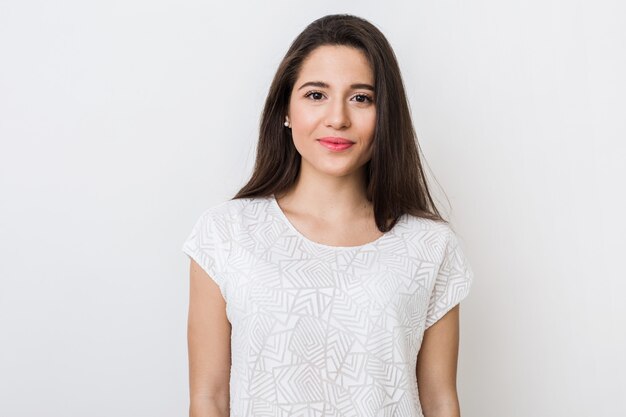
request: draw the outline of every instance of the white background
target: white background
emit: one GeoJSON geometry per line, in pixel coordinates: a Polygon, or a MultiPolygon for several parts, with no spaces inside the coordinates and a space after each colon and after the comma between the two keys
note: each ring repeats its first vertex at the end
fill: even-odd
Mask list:
{"type": "Polygon", "coordinates": [[[476,275],[471,295],[463,302],[458,387],[464,417],[589,417],[626,415],[624,373],[626,344],[625,139],[626,9],[621,1],[539,0],[409,1],[225,2],[157,0],[57,1],[1,0],[0,15],[0,416],[187,416],[188,396],[186,334],[189,261],[180,248],[202,210],[233,196],[251,174],[261,110],[273,73],[294,37],[311,21],[329,13],[348,12],[367,18],[384,32],[397,53],[410,101],[416,130],[442,206],[460,235],[476,275]]]}

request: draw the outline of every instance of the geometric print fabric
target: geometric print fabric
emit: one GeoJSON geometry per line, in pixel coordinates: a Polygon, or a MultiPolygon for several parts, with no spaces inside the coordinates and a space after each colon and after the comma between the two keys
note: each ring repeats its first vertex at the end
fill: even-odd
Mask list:
{"type": "Polygon", "coordinates": [[[231,325],[230,417],[336,416],[347,417],[423,417],[419,401],[415,370],[424,331],[467,296],[473,279],[473,273],[454,232],[447,224],[404,214],[391,230],[372,242],[357,246],[329,246],[309,240],[291,224],[276,201],[275,196],[228,200],[205,210],[197,220],[181,250],[197,262],[217,284],[226,302],[226,313],[231,325]]]}

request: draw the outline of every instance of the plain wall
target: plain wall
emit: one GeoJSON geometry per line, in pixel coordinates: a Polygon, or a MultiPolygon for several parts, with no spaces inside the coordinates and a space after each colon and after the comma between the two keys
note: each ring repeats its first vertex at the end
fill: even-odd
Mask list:
{"type": "Polygon", "coordinates": [[[589,417],[625,415],[626,302],[625,243],[626,114],[624,2],[615,1],[539,0],[525,1],[428,1],[208,2],[179,0],[63,1],[3,0],[0,11],[0,416],[118,417],[187,415],[188,397],[186,334],[189,260],[180,247],[203,209],[232,197],[252,173],[260,112],[274,72],[293,38],[312,20],[330,13],[352,13],[369,19],[383,31],[396,51],[410,100],[415,126],[437,197],[462,239],[476,276],[470,296],[462,303],[458,387],[464,417],[589,417]]]}

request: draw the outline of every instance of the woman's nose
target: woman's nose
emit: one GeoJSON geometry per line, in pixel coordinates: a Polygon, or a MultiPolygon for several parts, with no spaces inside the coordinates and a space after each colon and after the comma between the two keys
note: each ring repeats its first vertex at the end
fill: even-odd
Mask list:
{"type": "Polygon", "coordinates": [[[335,128],[336,129],[340,129],[351,126],[350,125],[349,115],[347,107],[344,102],[339,100],[334,102],[329,103],[326,116],[326,126],[335,128]]]}

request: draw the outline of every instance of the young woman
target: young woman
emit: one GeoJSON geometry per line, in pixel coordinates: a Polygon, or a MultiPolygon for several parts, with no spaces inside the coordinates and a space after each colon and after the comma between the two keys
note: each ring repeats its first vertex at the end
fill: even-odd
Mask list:
{"type": "Polygon", "coordinates": [[[430,196],[420,160],[416,139],[397,61],[384,35],[368,21],[351,15],[328,15],[313,22],[295,39],[279,66],[268,95],[262,117],[256,163],[251,179],[233,198],[207,209],[200,217],[182,248],[191,258],[188,332],[191,417],[326,416],[394,416],[459,417],[456,377],[459,336],[459,303],[468,294],[473,274],[452,228],[439,214],[430,196]]]}

